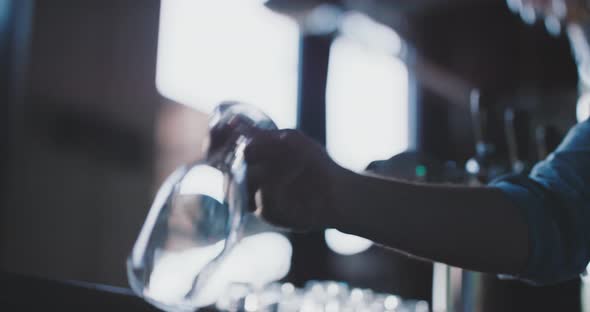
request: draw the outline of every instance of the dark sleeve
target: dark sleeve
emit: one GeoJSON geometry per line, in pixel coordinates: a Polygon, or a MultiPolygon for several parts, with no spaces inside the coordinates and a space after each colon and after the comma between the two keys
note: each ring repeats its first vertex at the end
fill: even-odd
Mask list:
{"type": "Polygon", "coordinates": [[[494,181],[489,185],[500,189],[519,207],[528,223],[530,244],[528,263],[520,275],[515,277],[537,284],[549,284],[577,277],[580,273],[584,272],[590,259],[590,119],[572,128],[560,146],[545,160],[537,164],[528,176],[510,176],[494,181]]]}

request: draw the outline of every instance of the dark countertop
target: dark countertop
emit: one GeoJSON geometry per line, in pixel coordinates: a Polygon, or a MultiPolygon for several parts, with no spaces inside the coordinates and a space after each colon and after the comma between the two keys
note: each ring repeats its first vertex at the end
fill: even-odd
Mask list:
{"type": "Polygon", "coordinates": [[[130,289],[78,282],[53,281],[35,277],[26,276],[10,273],[0,272],[0,310],[5,311],[119,311],[131,312],[160,311],[134,295],[130,289]]]}

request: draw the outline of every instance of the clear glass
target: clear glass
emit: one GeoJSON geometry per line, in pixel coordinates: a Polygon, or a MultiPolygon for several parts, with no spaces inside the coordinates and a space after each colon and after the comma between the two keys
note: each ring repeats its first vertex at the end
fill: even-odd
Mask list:
{"type": "Polygon", "coordinates": [[[204,161],[179,168],[165,181],[158,192],[127,262],[129,283],[135,292],[156,306],[169,311],[193,311],[197,308],[213,304],[231,284],[240,283],[258,287],[284,277],[290,269],[291,246],[287,238],[277,233],[275,229],[254,217],[247,209],[248,205],[246,174],[247,167],[243,152],[249,141],[249,134],[254,128],[276,129],[275,125],[267,116],[251,106],[228,102],[218,106],[210,118],[210,133],[204,161]]]}

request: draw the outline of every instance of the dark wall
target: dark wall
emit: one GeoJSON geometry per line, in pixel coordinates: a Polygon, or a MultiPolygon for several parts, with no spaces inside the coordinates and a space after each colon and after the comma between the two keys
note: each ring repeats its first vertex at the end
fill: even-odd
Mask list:
{"type": "MultiPolygon", "coordinates": [[[[575,122],[575,106],[577,95],[577,73],[566,36],[551,37],[541,23],[527,25],[516,15],[509,11],[504,1],[474,1],[458,7],[444,7],[414,15],[409,19],[412,30],[410,40],[422,55],[470,85],[481,89],[483,99],[501,119],[505,107],[512,106],[524,109],[533,115],[535,124],[555,124],[564,130],[575,122]]],[[[453,103],[418,83],[419,101],[423,114],[418,121],[421,125],[420,144],[429,152],[440,158],[464,161],[474,153],[474,147],[468,101],[462,104],[453,103]]],[[[502,148],[502,134],[494,128],[498,146],[502,148]]],[[[502,126],[498,121],[494,126],[502,126]]]]}
{"type": "MultiPolygon", "coordinates": [[[[529,129],[523,127],[518,135],[527,138],[522,145],[525,150],[532,151],[533,127],[551,125],[564,132],[575,123],[575,109],[578,91],[578,79],[575,64],[565,35],[554,37],[548,35],[542,24],[525,25],[518,16],[510,13],[503,0],[484,4],[467,4],[461,9],[439,9],[414,18],[414,40],[420,52],[434,62],[481,91],[481,102],[489,111],[487,140],[497,148],[492,161],[508,169],[508,156],[503,121],[504,110],[509,107],[515,108],[529,115],[531,121],[529,129]]],[[[452,103],[418,82],[418,145],[424,151],[442,160],[457,160],[462,166],[466,159],[475,155],[475,146],[469,103],[452,103]]],[[[502,281],[492,275],[485,275],[476,288],[479,311],[554,311],[580,311],[580,283],[578,279],[547,287],[532,287],[517,281],[502,281]]],[[[533,163],[540,159],[533,153],[528,153],[524,160],[533,163]]]]}
{"type": "Polygon", "coordinates": [[[23,103],[12,103],[20,121],[12,127],[11,136],[15,143],[10,146],[12,157],[8,174],[10,192],[1,210],[1,269],[59,279],[72,279],[121,285],[126,285],[125,260],[149,207],[153,188],[154,122],[161,100],[155,89],[155,77],[159,8],[159,0],[129,0],[53,0],[34,2],[33,23],[23,103]]]}

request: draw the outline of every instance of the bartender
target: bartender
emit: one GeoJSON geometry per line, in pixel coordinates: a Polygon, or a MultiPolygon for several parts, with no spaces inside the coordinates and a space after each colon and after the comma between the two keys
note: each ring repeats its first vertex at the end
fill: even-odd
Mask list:
{"type": "MultiPolygon", "coordinates": [[[[574,278],[584,272],[590,259],[590,119],[573,127],[559,147],[546,159],[538,163],[528,175],[515,175],[501,178],[484,187],[472,187],[411,183],[383,177],[352,172],[336,164],[329,156],[322,146],[295,130],[257,131],[245,152],[249,168],[249,178],[253,209],[271,223],[296,230],[335,228],[348,233],[361,236],[406,254],[471,270],[504,275],[520,279],[536,284],[550,284],[574,278]]],[[[555,15],[566,21],[586,9],[574,8],[577,1],[528,0],[520,2],[520,8],[541,13],[546,16],[555,15]]]]}

